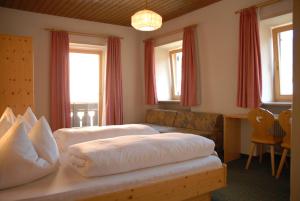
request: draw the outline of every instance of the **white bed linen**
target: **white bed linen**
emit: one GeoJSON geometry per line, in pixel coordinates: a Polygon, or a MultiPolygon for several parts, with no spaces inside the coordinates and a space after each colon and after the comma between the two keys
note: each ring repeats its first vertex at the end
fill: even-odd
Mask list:
{"type": "Polygon", "coordinates": [[[154,134],[158,134],[159,132],[149,126],[141,124],[126,124],[124,125],[102,126],[87,127],[75,128],[65,128],[57,130],[53,133],[54,137],[55,138],[60,152],[65,152],[69,146],[75,144],[92,140],[100,139],[109,138],[127,135],[141,135],[154,134]]]}
{"type": "Polygon", "coordinates": [[[144,169],[127,173],[113,175],[101,177],[87,178],[82,177],[76,172],[67,166],[61,166],[58,172],[36,181],[22,186],[4,190],[0,190],[0,200],[3,201],[19,200],[42,201],[51,201],[49,200],[65,201],[85,198],[89,197],[136,187],[164,180],[186,175],[220,168],[222,164],[219,158],[214,155],[210,156],[173,164],[144,169]]]}
{"type": "Polygon", "coordinates": [[[133,135],[104,139],[90,141],[73,145],[68,148],[68,164],[83,176],[88,177],[109,175],[127,172],[145,168],[154,167],[160,165],[169,164],[207,156],[213,154],[215,145],[213,141],[204,137],[192,134],[178,133],[163,133],[165,134],[143,135],[133,135]]]}

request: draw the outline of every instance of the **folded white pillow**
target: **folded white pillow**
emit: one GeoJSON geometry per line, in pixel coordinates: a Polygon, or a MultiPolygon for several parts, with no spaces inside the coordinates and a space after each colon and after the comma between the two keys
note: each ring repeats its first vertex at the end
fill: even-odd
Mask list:
{"type": "Polygon", "coordinates": [[[23,122],[25,130],[26,134],[27,133],[31,130],[32,126],[26,121],[22,115],[18,115],[16,119],[15,118],[15,123],[19,123],[23,122]]]}
{"type": "Polygon", "coordinates": [[[45,117],[42,116],[35,124],[28,134],[28,135],[34,146],[39,156],[39,157],[43,158],[54,165],[57,162],[59,157],[59,153],[57,145],[52,133],[52,131],[45,117]]]}
{"type": "Polygon", "coordinates": [[[28,135],[26,131],[25,124],[23,120],[16,121],[0,140],[0,189],[7,188],[27,183],[47,175],[56,170],[58,159],[58,150],[47,122],[44,118],[41,118],[33,127],[28,135]]]}
{"type": "Polygon", "coordinates": [[[11,126],[12,124],[6,117],[0,120],[0,140],[1,138],[11,126]]]}
{"type": "Polygon", "coordinates": [[[11,108],[7,107],[1,116],[0,121],[0,138],[4,135],[6,131],[10,128],[15,121],[15,116],[11,108]]]}
{"type": "Polygon", "coordinates": [[[9,107],[7,107],[3,113],[0,119],[1,120],[3,120],[5,118],[12,124],[13,124],[16,118],[11,108],[9,107]]]}
{"type": "Polygon", "coordinates": [[[24,120],[32,127],[33,127],[37,120],[36,116],[35,115],[31,109],[32,108],[28,107],[23,115],[24,120]]]}

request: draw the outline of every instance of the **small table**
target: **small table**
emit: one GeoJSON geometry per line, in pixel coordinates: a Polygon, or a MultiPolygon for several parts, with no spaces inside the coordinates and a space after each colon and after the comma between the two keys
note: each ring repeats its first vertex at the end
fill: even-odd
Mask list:
{"type": "Polygon", "coordinates": [[[246,120],[247,118],[247,114],[233,114],[229,115],[224,115],[224,162],[229,162],[227,161],[235,160],[240,158],[241,148],[241,120],[246,120]]]}

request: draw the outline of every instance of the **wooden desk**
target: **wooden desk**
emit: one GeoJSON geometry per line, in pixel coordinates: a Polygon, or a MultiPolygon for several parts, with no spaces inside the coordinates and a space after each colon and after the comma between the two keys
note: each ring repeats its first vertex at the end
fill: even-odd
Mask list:
{"type": "MultiPolygon", "coordinates": [[[[240,158],[241,148],[241,122],[242,120],[246,120],[248,119],[247,114],[233,114],[229,115],[224,115],[224,135],[223,139],[224,153],[224,161],[225,163],[229,161],[238,159],[240,158]]],[[[278,121],[278,115],[274,115],[276,121],[277,119],[278,121]]]]}
{"type": "Polygon", "coordinates": [[[247,114],[233,114],[231,115],[224,115],[224,143],[223,141],[224,147],[224,161],[225,163],[232,160],[238,159],[240,158],[241,148],[241,120],[246,120],[247,118],[247,114]]]}

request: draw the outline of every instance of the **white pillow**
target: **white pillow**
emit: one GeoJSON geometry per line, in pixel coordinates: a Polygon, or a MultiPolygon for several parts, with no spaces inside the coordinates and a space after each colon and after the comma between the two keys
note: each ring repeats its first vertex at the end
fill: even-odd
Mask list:
{"type": "Polygon", "coordinates": [[[8,188],[11,187],[27,183],[47,175],[55,170],[56,164],[49,163],[48,161],[38,155],[38,154],[28,136],[25,129],[25,125],[23,121],[19,121],[14,123],[11,127],[0,140],[0,189],[8,188]]]}
{"type": "Polygon", "coordinates": [[[24,120],[29,124],[30,124],[31,127],[33,127],[37,120],[36,116],[35,115],[31,109],[32,108],[28,107],[23,115],[24,120]]]}
{"type": "Polygon", "coordinates": [[[32,126],[26,121],[22,115],[18,115],[16,119],[15,118],[15,123],[19,123],[23,122],[25,128],[25,132],[27,133],[31,130],[32,126]]]}
{"type": "Polygon", "coordinates": [[[32,128],[28,134],[28,135],[32,142],[38,154],[41,158],[43,158],[52,164],[56,164],[58,160],[59,157],[59,153],[57,145],[52,133],[51,129],[46,119],[42,116],[35,124],[32,128]]]}
{"type": "Polygon", "coordinates": [[[3,113],[0,119],[1,120],[3,120],[5,118],[12,124],[13,124],[16,118],[11,108],[9,107],[7,107],[3,113]]]}
{"type": "Polygon", "coordinates": [[[0,140],[1,138],[12,125],[9,120],[8,121],[6,116],[5,118],[1,119],[0,122],[0,140]]]}

